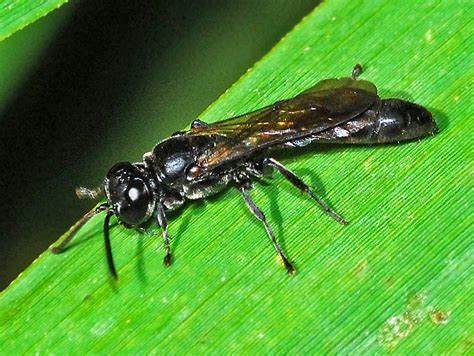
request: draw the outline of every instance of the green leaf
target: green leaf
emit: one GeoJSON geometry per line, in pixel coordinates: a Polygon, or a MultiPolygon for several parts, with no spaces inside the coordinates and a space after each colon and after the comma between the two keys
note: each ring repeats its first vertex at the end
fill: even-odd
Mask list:
{"type": "Polygon", "coordinates": [[[36,21],[37,20],[67,2],[67,0],[5,0],[0,2],[0,41],[1,41],[10,36],[17,31],[36,21]]]}
{"type": "Polygon", "coordinates": [[[326,1],[304,20],[200,117],[206,122],[249,111],[293,95],[324,78],[349,75],[354,63],[363,63],[365,71],[362,77],[376,83],[382,97],[396,96],[426,105],[432,110],[441,129],[436,136],[403,145],[312,147],[278,157],[312,186],[352,223],[341,227],[276,173],[268,186],[258,184],[251,194],[266,213],[287,253],[296,263],[298,273],[290,278],[279,263],[261,225],[253,219],[234,189],[206,202],[191,204],[170,219],[170,228],[176,260],[171,268],[161,266],[163,251],[159,229],[154,238],[116,225],[112,227],[112,244],[120,278],[117,284],[108,277],[102,238],[102,216],[97,216],[81,230],[70,249],[60,256],[46,251],[0,296],[0,348],[4,353],[35,352],[202,352],[354,353],[412,352],[465,353],[472,347],[472,264],[472,210],[470,202],[472,161],[471,140],[472,98],[472,41],[469,30],[474,12],[467,1],[409,3],[404,1],[354,3],[352,1],[326,1]]]}

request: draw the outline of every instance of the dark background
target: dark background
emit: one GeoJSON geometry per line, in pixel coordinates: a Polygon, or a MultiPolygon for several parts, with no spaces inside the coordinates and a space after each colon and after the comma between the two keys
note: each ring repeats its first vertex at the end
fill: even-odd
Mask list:
{"type": "Polygon", "coordinates": [[[80,201],[75,197],[74,188],[78,185],[93,187],[99,186],[109,167],[118,161],[127,160],[136,161],[157,142],[173,132],[186,126],[276,44],[278,40],[316,6],[316,0],[280,1],[157,1],[153,2],[97,1],[88,0],[73,4],[67,4],[0,44],[0,234],[0,289],[4,288],[43,251],[96,203],[89,201],[80,201]]]}

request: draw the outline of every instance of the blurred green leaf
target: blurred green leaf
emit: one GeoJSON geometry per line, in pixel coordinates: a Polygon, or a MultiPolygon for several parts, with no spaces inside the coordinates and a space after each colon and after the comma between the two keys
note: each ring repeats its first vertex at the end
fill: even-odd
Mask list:
{"type": "Polygon", "coordinates": [[[431,108],[441,128],[440,134],[422,141],[399,145],[321,148],[314,147],[280,157],[352,222],[348,227],[340,226],[275,173],[271,186],[258,185],[251,194],[263,208],[299,272],[288,278],[267,240],[263,227],[252,219],[236,190],[201,204],[192,204],[171,218],[170,227],[176,259],[172,268],[163,268],[160,230],[155,239],[114,225],[111,237],[120,278],[116,285],[108,278],[102,244],[102,215],[95,218],[83,228],[68,252],[58,256],[45,251],[0,297],[0,348],[4,353],[37,352],[202,352],[349,353],[413,352],[466,353],[473,345],[472,308],[472,250],[471,165],[472,63],[473,46],[469,30],[473,14],[467,1],[409,3],[401,0],[382,3],[371,1],[360,3],[333,0],[318,7],[200,117],[208,122],[251,110],[295,94],[323,78],[349,75],[354,63],[364,64],[363,78],[376,82],[382,97],[395,96],[419,102],[431,108]]]}
{"type": "MultiPolygon", "coordinates": [[[[31,26],[26,30],[20,32],[15,36],[5,41],[0,41],[0,71],[1,75],[0,86],[0,121],[4,120],[4,110],[12,98],[14,98],[17,92],[34,71],[48,47],[55,38],[55,35],[69,16],[71,12],[71,6],[60,9],[63,11],[55,12],[54,16],[49,16],[31,26]]],[[[0,24],[3,23],[2,17],[0,17],[0,24]]],[[[7,16],[4,21],[9,21],[7,16]]],[[[0,15],[2,10],[0,7],[0,15]]]]}
{"type": "Polygon", "coordinates": [[[0,2],[0,41],[1,41],[10,36],[17,31],[36,21],[40,18],[46,15],[53,10],[58,8],[68,1],[66,0],[4,0],[0,2]]]}

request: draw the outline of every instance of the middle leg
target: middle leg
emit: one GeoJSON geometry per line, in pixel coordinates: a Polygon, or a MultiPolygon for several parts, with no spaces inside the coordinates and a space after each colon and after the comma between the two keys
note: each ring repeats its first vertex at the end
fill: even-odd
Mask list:
{"type": "Polygon", "coordinates": [[[289,275],[290,274],[294,274],[295,270],[292,264],[288,259],[280,245],[276,239],[273,231],[270,225],[269,225],[263,212],[255,203],[250,196],[246,187],[240,186],[239,188],[245,202],[249,209],[255,217],[263,223],[266,230],[267,234],[271,241],[275,249],[282,260],[289,275]]]}

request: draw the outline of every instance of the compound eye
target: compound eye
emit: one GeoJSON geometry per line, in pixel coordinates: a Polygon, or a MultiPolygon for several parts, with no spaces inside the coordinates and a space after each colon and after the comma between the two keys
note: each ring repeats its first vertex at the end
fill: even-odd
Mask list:
{"type": "Polygon", "coordinates": [[[124,197],[127,203],[120,206],[118,213],[121,219],[126,223],[133,226],[139,224],[149,215],[150,197],[149,189],[142,179],[138,178],[134,178],[129,182],[125,191],[124,192],[124,197]]]}

